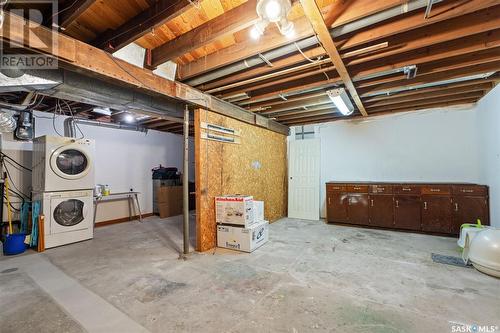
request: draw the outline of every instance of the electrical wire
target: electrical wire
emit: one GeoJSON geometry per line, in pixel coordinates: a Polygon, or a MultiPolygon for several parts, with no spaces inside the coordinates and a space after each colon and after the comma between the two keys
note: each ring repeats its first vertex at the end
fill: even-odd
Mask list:
{"type": "Polygon", "coordinates": [[[317,63],[319,62],[321,58],[320,57],[316,60],[314,60],[308,57],[301,49],[295,41],[293,44],[304,58],[311,63],[317,63]]]}
{"type": "Polygon", "coordinates": [[[23,165],[16,161],[11,157],[2,152],[0,152],[0,156],[1,156],[12,164],[12,163],[16,165],[21,168],[31,172],[32,170],[29,168],[23,165]]]}
{"type": "Polygon", "coordinates": [[[14,192],[11,188],[10,190],[15,193],[29,199],[30,197],[24,193],[18,188],[14,182],[12,177],[11,176],[10,172],[6,164],[3,165],[3,166],[7,174],[8,178],[9,179],[12,186],[17,192],[18,193],[14,192]]]}

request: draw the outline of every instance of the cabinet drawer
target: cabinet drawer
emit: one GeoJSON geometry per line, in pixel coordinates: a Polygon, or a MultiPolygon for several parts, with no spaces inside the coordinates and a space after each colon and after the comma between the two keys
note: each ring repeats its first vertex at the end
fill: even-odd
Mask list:
{"type": "Polygon", "coordinates": [[[392,185],[374,185],[370,186],[370,193],[377,194],[391,194],[393,193],[393,189],[392,185]]]}
{"type": "Polygon", "coordinates": [[[421,193],[421,187],[416,185],[395,185],[394,188],[394,193],[397,194],[403,194],[416,195],[420,195],[421,193]]]}
{"type": "Polygon", "coordinates": [[[346,186],[343,184],[327,184],[326,189],[330,192],[345,192],[346,190],[346,186]]]}
{"type": "Polygon", "coordinates": [[[479,196],[487,196],[488,194],[488,190],[486,186],[472,185],[453,185],[452,190],[453,194],[458,195],[479,196]]]}
{"type": "Polygon", "coordinates": [[[352,193],[368,193],[368,189],[370,187],[367,185],[347,185],[347,192],[352,193]]]}
{"type": "Polygon", "coordinates": [[[450,186],[443,185],[439,185],[431,186],[427,185],[422,187],[422,194],[427,195],[447,195],[451,194],[451,190],[450,186]]]}

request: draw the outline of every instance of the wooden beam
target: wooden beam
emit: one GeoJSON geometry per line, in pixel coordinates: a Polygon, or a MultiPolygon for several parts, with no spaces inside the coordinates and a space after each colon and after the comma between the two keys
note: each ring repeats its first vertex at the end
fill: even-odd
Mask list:
{"type": "Polygon", "coordinates": [[[399,99],[407,97],[410,98],[414,95],[419,95],[425,93],[429,93],[438,92],[444,90],[451,90],[470,89],[473,91],[476,89],[489,90],[494,87],[494,82],[489,80],[484,80],[474,80],[461,82],[439,86],[402,92],[388,95],[382,95],[373,97],[363,98],[365,103],[372,103],[380,101],[389,101],[393,99],[399,99]]]}
{"type": "Polygon", "coordinates": [[[72,23],[92,5],[96,0],[80,0],[82,1],[67,0],[64,7],[59,9],[58,24],[63,30],[69,26],[72,23]]]}
{"type": "Polygon", "coordinates": [[[474,75],[497,71],[500,70],[500,62],[495,62],[482,64],[446,71],[417,76],[415,79],[409,80],[404,79],[372,86],[361,89],[362,95],[378,92],[382,92],[393,89],[408,88],[418,85],[440,81],[461,78],[474,75]]]}
{"type": "MultiPolygon", "coordinates": [[[[178,66],[178,80],[184,80],[193,77],[207,71],[217,69],[234,62],[243,60],[251,56],[271,50],[291,43],[309,36],[313,33],[306,19],[303,17],[293,21],[295,29],[295,35],[291,38],[282,35],[277,28],[270,26],[257,42],[249,38],[245,41],[237,43],[229,47],[221,49],[211,54],[182,66],[178,66]]],[[[247,29],[246,34],[249,35],[249,29],[247,29]]]]}
{"type": "Polygon", "coordinates": [[[391,56],[368,60],[364,58],[359,58],[356,64],[348,62],[348,68],[353,75],[361,77],[375,73],[409,65],[418,65],[456,56],[468,54],[500,46],[500,29],[481,33],[429,46],[406,52],[396,54],[391,56]]]}
{"type": "MultiPolygon", "coordinates": [[[[286,75],[282,78],[275,80],[269,80],[267,81],[261,80],[265,82],[258,84],[252,84],[247,86],[240,89],[232,90],[226,93],[220,95],[214,94],[218,97],[222,98],[226,98],[234,95],[257,90],[269,87],[274,87],[296,80],[303,78],[308,77],[319,74],[332,72],[336,70],[335,66],[330,65],[325,67],[319,66],[314,66],[320,68],[293,75],[286,75]]],[[[330,60],[327,61],[330,63],[330,60]]]]}
{"type": "Polygon", "coordinates": [[[471,93],[467,93],[460,96],[454,96],[456,95],[449,96],[445,96],[424,100],[414,101],[401,103],[388,106],[384,106],[376,107],[369,108],[370,113],[387,110],[389,109],[392,110],[408,109],[409,108],[431,105],[441,102],[447,103],[448,102],[468,100],[474,99],[477,100],[484,96],[484,92],[473,92],[471,93]]]}
{"type": "MultiPolygon", "coordinates": [[[[392,36],[388,39],[389,45],[398,46],[374,55],[352,60],[346,60],[346,64],[351,65],[362,63],[376,59],[380,59],[405,52],[409,52],[442,43],[453,41],[459,42],[459,39],[478,34],[494,30],[499,29],[500,25],[500,5],[473,13],[444,21],[425,27],[392,36]]],[[[377,42],[377,38],[366,39],[366,42],[377,42]]],[[[344,50],[343,46],[340,50],[344,50]]]]}
{"type": "Polygon", "coordinates": [[[300,0],[306,16],[310,22],[321,44],[322,44],[334,65],[344,84],[362,115],[366,116],[368,115],[359,96],[348,72],[335,45],[327,27],[324,22],[323,17],[319,9],[314,0],[300,0]]]}
{"type": "Polygon", "coordinates": [[[132,42],[151,32],[152,29],[160,26],[183,13],[190,8],[191,4],[189,0],[158,0],[150,7],[137,15],[117,28],[112,30],[107,30],[90,43],[95,46],[106,50],[109,52],[115,52],[132,42]]]}
{"type": "MultiPolygon", "coordinates": [[[[202,74],[204,72],[216,69],[232,63],[286,44],[286,40],[281,43],[274,44],[274,42],[278,42],[280,37],[279,34],[264,41],[263,45],[256,45],[262,48],[255,49],[252,41],[241,42],[235,45],[220,50],[215,53],[202,58],[179,67],[179,79],[183,80],[192,77],[202,74]]],[[[442,38],[444,37],[442,33],[452,29],[457,29],[453,26],[447,27],[448,20],[439,25],[442,17],[448,19],[462,15],[457,21],[461,23],[462,27],[467,28],[469,22],[475,25],[479,22],[491,23],[490,28],[482,31],[491,30],[499,27],[498,22],[491,22],[499,20],[498,13],[495,8],[480,11],[481,14],[470,17],[463,15],[487,6],[491,6],[490,2],[495,0],[473,0],[470,2],[481,7],[477,8],[469,4],[462,11],[462,6],[456,6],[456,2],[444,2],[453,4],[449,13],[443,13],[439,18],[435,18],[428,23],[433,23],[430,27],[438,25],[436,33],[442,38]],[[456,7],[460,9],[452,9],[456,7]]],[[[415,20],[406,20],[404,25],[399,26],[395,31],[388,30],[384,32],[384,36],[388,37],[397,35],[405,31],[408,32],[408,41],[400,42],[397,39],[389,40],[389,45],[398,45],[403,46],[408,42],[412,48],[418,48],[411,43],[412,37],[410,30],[415,29],[415,20]]],[[[348,12],[356,12],[358,19],[367,15],[364,14],[373,13],[373,8],[362,1],[354,1],[354,5],[350,6],[348,12]]],[[[379,41],[379,36],[366,33],[356,40],[356,45],[359,45],[379,41]]],[[[355,33],[339,41],[338,47],[340,51],[349,51],[355,45],[346,43],[357,34],[355,33]]],[[[299,20],[294,23],[302,31],[307,28],[307,23],[303,20],[299,20]]],[[[379,12],[386,8],[378,1],[380,8],[379,12]]],[[[427,34],[429,43],[432,39],[432,34],[427,34]]],[[[369,31],[372,29],[365,29],[361,31],[369,31]]],[[[312,31],[309,35],[302,37],[307,37],[312,35],[312,31]]],[[[448,35],[453,36],[454,32],[452,32],[448,35]]],[[[419,11],[420,14],[423,18],[423,14],[419,11]]],[[[448,36],[448,40],[453,39],[448,36]]],[[[335,24],[342,23],[337,21],[335,24]]],[[[397,20],[402,19],[399,16],[397,20]]],[[[420,27],[426,27],[421,24],[420,27]]],[[[462,30],[458,33],[464,33],[462,30]]],[[[420,35],[426,35],[425,32],[420,35]]],[[[423,29],[416,29],[418,31],[423,29]]]]}
{"type": "Polygon", "coordinates": [[[288,127],[271,121],[267,122],[261,122],[259,116],[244,109],[211,96],[189,86],[175,81],[171,81],[154,74],[152,71],[138,67],[116,58],[104,51],[80,41],[27,21],[11,12],[6,12],[4,24],[8,25],[12,29],[0,29],[0,40],[9,41],[37,53],[46,53],[58,60],[58,65],[71,71],[81,72],[93,77],[113,83],[127,86],[153,94],[158,94],[193,106],[202,107],[215,112],[247,123],[263,127],[284,134],[288,134],[288,127]],[[54,38],[58,48],[47,50],[45,45],[52,45],[54,38]],[[37,35],[38,39],[27,38],[33,34],[37,35]]]}
{"type": "Polygon", "coordinates": [[[215,41],[221,37],[247,28],[251,26],[260,19],[256,12],[256,8],[257,0],[250,0],[242,4],[189,31],[170,41],[152,50],[152,66],[155,67],[165,62],[176,58],[187,53],[192,50],[206,45],[215,41]]]}
{"type": "MultiPolygon", "coordinates": [[[[265,33],[258,42],[249,40],[240,42],[232,46],[219,50],[214,53],[182,66],[178,67],[178,76],[179,80],[184,80],[199,75],[204,72],[216,69],[237,61],[268,51],[306,37],[312,36],[313,32],[307,19],[303,17],[294,21],[295,29],[295,37],[291,39],[281,35],[276,29],[270,30],[265,33]]],[[[392,7],[400,5],[402,0],[349,0],[354,3],[349,7],[349,10],[341,13],[332,26],[339,26],[379,12],[392,7]]],[[[327,6],[322,9],[326,14],[332,7],[327,6]]]]}
{"type": "MultiPolygon", "coordinates": [[[[483,51],[442,59],[440,60],[422,64],[418,66],[417,77],[419,77],[430,74],[444,72],[456,69],[500,61],[500,48],[493,49],[487,49],[483,51]]],[[[405,79],[405,76],[402,74],[385,76],[361,81],[357,83],[359,89],[379,84],[387,83],[405,79]]],[[[410,82],[414,79],[406,80],[410,82]]]]}
{"type": "Polygon", "coordinates": [[[380,23],[367,29],[361,30],[352,35],[343,39],[335,40],[338,46],[345,50],[368,43],[373,42],[377,40],[382,41],[391,36],[410,31],[471,13],[486,9],[488,12],[488,8],[499,4],[497,0],[469,0],[458,3],[455,1],[445,1],[433,7],[433,16],[425,19],[422,11],[418,10],[413,11],[402,17],[398,17],[392,20],[388,20],[380,23]]]}
{"type": "MultiPolygon", "coordinates": [[[[472,104],[477,102],[478,98],[473,98],[471,99],[461,100],[457,100],[446,102],[438,102],[430,104],[417,106],[411,106],[407,108],[403,109],[395,110],[385,110],[372,113],[369,114],[368,118],[398,113],[408,112],[427,109],[441,108],[445,107],[472,104]]],[[[289,126],[295,126],[318,123],[324,123],[333,121],[344,120],[366,119],[366,117],[358,115],[349,117],[341,116],[320,116],[302,119],[299,120],[283,121],[283,123],[289,126]]]]}
{"type": "MultiPolygon", "coordinates": [[[[258,66],[221,79],[197,86],[200,90],[207,91],[220,87],[262,76],[272,74],[277,71],[285,70],[295,65],[303,63],[307,61],[303,55],[298,52],[285,58],[271,62],[274,66],[270,67],[266,65],[258,66]]],[[[318,57],[323,57],[326,52],[322,47],[316,47],[302,52],[310,59],[317,60],[318,57]]],[[[308,64],[312,64],[309,61],[308,64]]]]}
{"type": "MultiPolygon", "coordinates": [[[[469,54],[480,50],[484,50],[500,46],[500,29],[478,33],[472,25],[467,32],[474,33],[473,35],[440,43],[426,47],[425,42],[420,49],[408,51],[406,47],[401,50],[401,54],[398,53],[388,57],[383,57],[383,55],[379,55],[374,59],[373,55],[366,58],[359,58],[354,61],[348,62],[348,68],[354,80],[376,73],[402,67],[408,65],[419,65],[423,63],[434,61],[455,56],[469,54]]],[[[236,80],[240,78],[240,74],[237,74],[226,79],[236,80]]],[[[417,46],[421,40],[417,39],[410,42],[417,46]]],[[[277,84],[272,87],[276,90],[282,89],[277,84]]],[[[255,94],[254,98],[259,98],[255,94]]]]}

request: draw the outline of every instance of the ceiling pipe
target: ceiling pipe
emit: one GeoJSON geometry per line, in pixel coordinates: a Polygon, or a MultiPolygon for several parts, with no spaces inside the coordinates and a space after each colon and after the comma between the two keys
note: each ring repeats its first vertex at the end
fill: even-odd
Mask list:
{"type": "Polygon", "coordinates": [[[137,125],[125,125],[117,123],[110,123],[91,120],[86,119],[69,117],[70,118],[65,119],[64,124],[64,135],[67,137],[71,137],[75,138],[77,133],[76,126],[79,125],[85,125],[99,127],[136,131],[146,133],[148,132],[148,128],[137,125]]]}
{"type": "MultiPolygon", "coordinates": [[[[427,0],[413,0],[400,5],[355,21],[343,25],[330,30],[330,34],[335,38],[389,19],[405,13],[427,7],[427,0]]],[[[246,69],[266,63],[259,55],[255,55],[246,59],[202,75],[184,81],[187,85],[197,86],[246,69]]],[[[279,58],[298,51],[298,48],[302,50],[312,46],[320,44],[316,36],[312,36],[297,42],[297,47],[294,43],[262,53],[262,56],[269,61],[279,58]]],[[[443,0],[435,0],[434,3],[438,3],[443,0]]]]}
{"type": "MultiPolygon", "coordinates": [[[[255,103],[259,103],[275,99],[279,97],[287,97],[304,94],[305,93],[319,91],[326,88],[335,87],[339,87],[344,83],[340,80],[333,82],[325,82],[325,84],[314,88],[310,88],[303,90],[297,90],[287,93],[278,92],[275,95],[251,101],[249,100],[242,100],[237,103],[239,106],[243,106],[248,105],[255,103]]],[[[395,74],[400,73],[405,73],[410,70],[416,70],[416,65],[409,65],[385,71],[378,72],[370,74],[364,76],[354,77],[352,79],[353,82],[357,82],[361,81],[395,74]]],[[[250,96],[247,97],[250,98],[250,96]]]]}

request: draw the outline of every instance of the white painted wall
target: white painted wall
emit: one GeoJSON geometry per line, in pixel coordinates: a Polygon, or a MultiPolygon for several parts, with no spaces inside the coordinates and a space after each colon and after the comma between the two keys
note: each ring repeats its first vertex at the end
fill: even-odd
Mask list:
{"type": "Polygon", "coordinates": [[[394,182],[398,181],[409,182],[414,181],[435,182],[480,182],[480,156],[478,151],[479,143],[477,125],[477,113],[474,106],[467,107],[427,110],[418,112],[389,115],[360,120],[340,121],[319,125],[316,129],[317,135],[321,140],[321,216],[325,217],[325,183],[329,181],[383,181],[394,182]]]}
{"type": "Polygon", "coordinates": [[[493,226],[500,227],[500,85],[498,85],[479,101],[477,109],[479,140],[480,144],[478,148],[480,156],[480,182],[490,185],[490,215],[493,226]]]}
{"type": "MultiPolygon", "coordinates": [[[[141,192],[141,206],[143,213],[152,213],[152,190],[151,169],[160,164],[164,166],[173,166],[182,171],[183,157],[183,139],[180,135],[150,130],[147,134],[133,131],[102,128],[85,125],[79,125],[86,138],[96,139],[96,154],[95,159],[96,183],[109,185],[112,191],[117,192],[128,191],[132,188],[136,191],[141,192]]],[[[2,135],[2,151],[24,165],[31,166],[31,158],[32,144],[14,141],[11,135],[2,135]]],[[[99,221],[120,218],[128,216],[128,207],[126,201],[105,203],[99,205],[97,220],[99,221]]],[[[36,136],[49,135],[57,135],[53,125],[52,115],[46,113],[36,112],[36,136]]],[[[31,184],[31,174],[10,169],[15,182],[25,193],[29,193],[31,184]]],[[[190,179],[194,180],[194,157],[193,140],[191,140],[190,161],[190,179]]],[[[55,127],[59,133],[64,134],[63,125],[64,117],[58,116],[55,121],[55,127]]]]}

